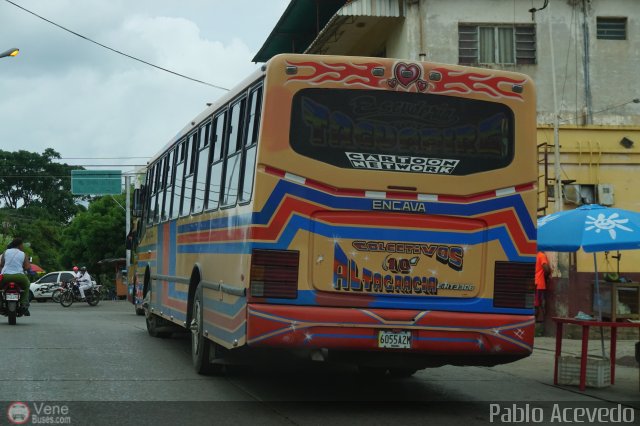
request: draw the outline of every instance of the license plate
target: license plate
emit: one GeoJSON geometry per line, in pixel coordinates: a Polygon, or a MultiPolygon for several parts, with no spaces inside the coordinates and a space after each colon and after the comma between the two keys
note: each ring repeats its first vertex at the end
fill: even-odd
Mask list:
{"type": "Polygon", "coordinates": [[[378,346],[381,348],[407,349],[411,348],[411,331],[392,331],[380,330],[378,338],[378,346]]]}
{"type": "Polygon", "coordinates": [[[18,301],[19,299],[19,294],[11,293],[5,294],[7,302],[8,301],[18,301]]]}

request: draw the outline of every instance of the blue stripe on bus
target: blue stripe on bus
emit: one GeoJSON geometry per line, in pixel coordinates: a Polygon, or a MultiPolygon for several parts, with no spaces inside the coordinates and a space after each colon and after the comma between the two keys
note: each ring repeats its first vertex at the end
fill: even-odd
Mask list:
{"type": "Polygon", "coordinates": [[[226,342],[232,342],[235,340],[241,340],[246,334],[246,323],[233,332],[230,332],[224,329],[218,327],[213,324],[206,322],[210,326],[207,330],[209,334],[222,340],[226,342]]]}
{"type": "MultiPolygon", "coordinates": [[[[185,233],[206,230],[243,226],[251,224],[260,225],[268,224],[285,196],[289,194],[316,203],[322,204],[333,209],[370,211],[372,207],[371,199],[335,196],[324,192],[299,185],[292,182],[281,180],[276,186],[262,210],[251,214],[247,213],[235,216],[218,218],[179,226],[178,233],[185,233]]],[[[532,240],[536,238],[536,228],[520,195],[516,194],[467,204],[435,202],[424,202],[428,214],[464,216],[473,216],[508,208],[514,208],[528,238],[532,240]]]]}
{"type": "Polygon", "coordinates": [[[175,299],[183,301],[187,301],[188,295],[188,291],[183,291],[176,288],[177,286],[175,282],[170,282],[168,286],[168,296],[175,299]]]}
{"type": "Polygon", "coordinates": [[[163,304],[158,305],[160,306],[154,306],[155,309],[163,311],[164,317],[170,316],[173,316],[175,320],[183,321],[183,323],[186,319],[186,313],[175,309],[163,304]]]}
{"type": "Polygon", "coordinates": [[[232,304],[226,303],[221,301],[209,298],[204,298],[203,305],[205,309],[226,315],[230,317],[234,317],[240,310],[246,306],[246,298],[240,297],[232,304]]]}
{"type": "Polygon", "coordinates": [[[308,218],[294,215],[286,226],[277,242],[247,242],[188,244],[178,246],[178,253],[226,253],[249,254],[253,248],[268,249],[287,249],[300,229],[330,238],[338,238],[384,240],[427,241],[431,243],[437,243],[467,245],[473,245],[495,240],[499,240],[510,261],[534,262],[535,258],[531,256],[520,256],[509,233],[504,226],[468,233],[375,228],[363,228],[351,226],[336,226],[314,221],[308,218]]]}
{"type": "Polygon", "coordinates": [[[179,234],[198,231],[237,227],[249,225],[254,214],[250,213],[245,213],[240,215],[230,216],[226,216],[214,219],[191,223],[178,226],[177,230],[179,234]]]}
{"type": "MultiPolygon", "coordinates": [[[[493,299],[489,298],[464,298],[442,297],[416,296],[365,294],[373,299],[368,304],[369,308],[409,309],[414,310],[428,310],[458,312],[528,315],[533,315],[534,309],[499,308],[493,307],[493,299]]],[[[285,299],[269,298],[265,301],[270,304],[293,305],[300,305],[317,306],[317,292],[314,290],[298,290],[298,299],[285,299]]],[[[353,292],[341,292],[344,294],[364,294],[353,292]]],[[[333,295],[342,294],[337,292],[329,293],[333,295]]]]}

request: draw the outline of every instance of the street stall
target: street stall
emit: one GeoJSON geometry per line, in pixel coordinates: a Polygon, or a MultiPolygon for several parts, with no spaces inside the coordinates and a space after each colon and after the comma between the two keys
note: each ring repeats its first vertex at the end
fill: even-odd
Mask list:
{"type": "Polygon", "coordinates": [[[594,317],[564,318],[554,317],[553,320],[556,324],[556,351],[554,371],[554,384],[572,382],[558,372],[560,363],[560,370],[571,371],[570,360],[561,356],[563,325],[569,323],[582,327],[582,347],[579,365],[579,387],[582,392],[590,381],[586,378],[590,363],[595,367],[591,370],[597,376],[589,385],[602,386],[615,383],[615,359],[617,328],[639,328],[640,324],[636,322],[603,321],[603,308],[596,257],[596,253],[614,250],[628,250],[640,248],[640,214],[636,212],[592,204],[579,207],[575,209],[556,213],[538,219],[538,251],[575,252],[581,249],[587,253],[593,253],[595,275],[594,280],[594,317]],[[588,359],[588,347],[589,329],[594,326],[600,328],[602,359],[588,359]],[[606,358],[604,344],[604,328],[609,329],[611,338],[609,359],[606,358]],[[605,365],[609,363],[609,371],[605,372],[605,365]]]}
{"type": "Polygon", "coordinates": [[[115,277],[115,295],[118,299],[122,299],[126,298],[127,294],[127,285],[126,280],[123,274],[123,270],[126,264],[126,258],[111,258],[107,259],[104,259],[96,263],[106,268],[112,267],[114,269],[115,277]]]}

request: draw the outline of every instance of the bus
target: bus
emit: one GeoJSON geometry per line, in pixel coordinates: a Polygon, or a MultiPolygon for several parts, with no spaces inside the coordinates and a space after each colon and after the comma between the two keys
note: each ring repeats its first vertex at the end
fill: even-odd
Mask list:
{"type": "Polygon", "coordinates": [[[193,365],[200,374],[221,372],[232,357],[282,350],[317,361],[334,360],[355,364],[362,372],[407,377],[424,368],[446,365],[495,365],[520,359],[531,354],[534,335],[533,297],[536,242],[537,172],[535,86],[529,77],[517,73],[444,64],[380,58],[285,54],[276,56],[190,122],[148,163],[135,251],[136,306],[144,308],[148,334],[165,338],[178,326],[191,332],[193,365]]]}

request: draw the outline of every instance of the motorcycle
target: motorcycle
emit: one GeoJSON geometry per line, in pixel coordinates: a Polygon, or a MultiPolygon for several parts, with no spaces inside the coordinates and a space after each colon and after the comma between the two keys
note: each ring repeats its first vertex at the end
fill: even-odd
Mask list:
{"type": "Polygon", "coordinates": [[[70,281],[62,281],[58,287],[54,289],[51,295],[52,301],[55,303],[60,303],[60,297],[64,290],[68,288],[73,283],[70,281]]]}
{"type": "Polygon", "coordinates": [[[23,291],[15,282],[6,282],[2,284],[2,290],[0,293],[0,314],[8,317],[9,325],[16,325],[16,318],[22,316],[24,312],[24,308],[20,303],[20,299],[23,291]]]}
{"type": "MultiPolygon", "coordinates": [[[[60,304],[64,307],[70,307],[75,302],[81,302],[82,300],[77,283],[65,283],[67,284],[60,294],[60,304]]],[[[102,298],[101,285],[96,285],[85,291],[85,298],[87,303],[91,306],[96,306],[102,298]]]]}

